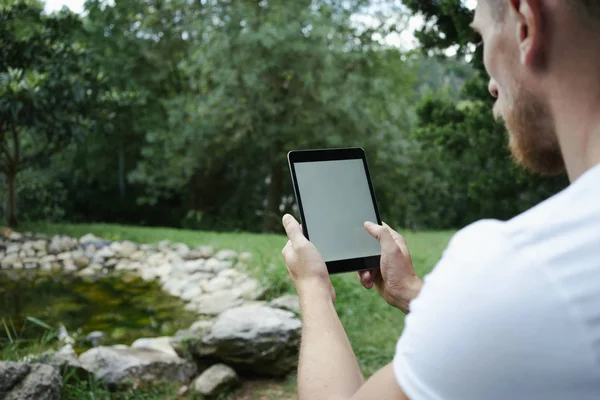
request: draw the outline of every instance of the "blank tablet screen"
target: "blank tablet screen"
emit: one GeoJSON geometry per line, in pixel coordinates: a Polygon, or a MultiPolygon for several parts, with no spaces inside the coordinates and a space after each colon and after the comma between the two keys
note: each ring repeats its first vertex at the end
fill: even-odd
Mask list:
{"type": "Polygon", "coordinates": [[[367,257],[380,255],[381,249],[380,244],[364,229],[364,221],[378,222],[362,158],[345,160],[306,162],[294,163],[298,188],[301,198],[302,207],[310,241],[317,247],[326,262],[367,257]]]}

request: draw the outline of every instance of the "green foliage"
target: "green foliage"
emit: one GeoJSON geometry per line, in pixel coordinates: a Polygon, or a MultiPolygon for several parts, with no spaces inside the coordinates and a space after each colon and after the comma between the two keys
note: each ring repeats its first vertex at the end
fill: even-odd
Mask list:
{"type": "Polygon", "coordinates": [[[98,78],[88,64],[88,53],[85,47],[76,37],[81,25],[79,17],[66,11],[49,16],[42,13],[42,3],[34,1],[14,0],[3,2],[0,13],[0,170],[6,178],[8,188],[6,213],[9,224],[16,224],[15,177],[23,169],[38,165],[74,139],[85,135],[91,125],[90,115],[93,109],[92,105],[97,95],[95,88],[98,78]]]}
{"type": "Polygon", "coordinates": [[[285,156],[290,149],[301,148],[356,146],[375,148],[406,137],[408,129],[405,101],[412,79],[410,71],[397,51],[384,49],[367,34],[359,32],[350,22],[350,16],[361,9],[365,2],[349,2],[342,7],[324,2],[275,2],[206,3],[201,18],[188,26],[188,30],[195,33],[189,58],[180,63],[180,71],[187,79],[189,91],[168,101],[169,131],[149,131],[143,151],[144,160],[130,176],[131,181],[145,184],[146,194],[140,201],[151,204],[187,191],[183,199],[187,209],[202,211],[197,227],[215,229],[240,228],[246,230],[279,229],[279,214],[290,205],[291,185],[286,177],[285,156]]]}
{"type": "Polygon", "coordinates": [[[474,13],[459,0],[425,1],[407,0],[406,4],[412,11],[421,14],[427,22],[417,35],[425,52],[442,55],[449,49],[457,50],[458,58],[470,56],[472,65],[479,73],[471,77],[460,92],[435,91],[421,100],[417,108],[418,122],[413,137],[415,145],[411,157],[411,183],[408,191],[410,199],[407,211],[407,225],[423,228],[436,228],[459,227],[482,218],[508,219],[522,212],[564,188],[568,183],[566,177],[544,178],[526,172],[513,164],[507,147],[508,139],[504,126],[495,122],[492,113],[492,99],[487,90],[485,70],[482,61],[482,46],[469,26],[474,13]]]}
{"type": "Polygon", "coordinates": [[[491,108],[487,102],[465,99],[458,104],[449,97],[439,94],[424,98],[417,111],[420,123],[414,135],[419,146],[415,150],[411,188],[411,202],[407,218],[417,227],[434,227],[445,228],[463,226],[482,218],[493,218],[508,219],[540,202],[565,186],[566,178],[545,179],[527,173],[515,165],[510,156],[507,146],[508,141],[504,127],[499,123],[494,123],[491,108]]]}

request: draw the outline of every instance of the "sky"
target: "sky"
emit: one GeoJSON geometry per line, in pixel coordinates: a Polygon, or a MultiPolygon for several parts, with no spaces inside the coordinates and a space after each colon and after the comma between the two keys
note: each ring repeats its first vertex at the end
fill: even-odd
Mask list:
{"type": "MultiPolygon", "coordinates": [[[[422,26],[423,20],[418,16],[410,18],[408,29],[403,32],[399,35],[391,35],[385,39],[385,42],[391,45],[407,49],[411,49],[417,47],[417,42],[412,33],[416,29],[422,26]]],[[[49,12],[60,10],[63,6],[67,6],[72,12],[81,13],[83,10],[83,4],[85,0],[46,0],[46,10],[49,12]]],[[[475,7],[477,0],[464,0],[469,7],[475,7]]]]}

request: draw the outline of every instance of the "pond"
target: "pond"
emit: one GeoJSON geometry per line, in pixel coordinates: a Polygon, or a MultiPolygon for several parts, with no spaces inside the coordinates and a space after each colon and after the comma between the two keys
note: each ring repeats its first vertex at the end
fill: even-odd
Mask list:
{"type": "Polygon", "coordinates": [[[76,339],[76,349],[79,353],[92,346],[86,339],[87,334],[94,331],[102,331],[105,335],[102,344],[129,344],[137,338],[172,335],[179,329],[187,328],[198,318],[195,314],[184,310],[184,302],[163,292],[157,282],[147,282],[134,275],[116,275],[93,278],[84,278],[71,275],[51,275],[32,270],[11,271],[0,271],[0,342],[6,343],[9,334],[25,339],[35,339],[44,335],[44,329],[34,323],[28,317],[33,317],[54,328],[64,325],[71,336],[76,339]]]}

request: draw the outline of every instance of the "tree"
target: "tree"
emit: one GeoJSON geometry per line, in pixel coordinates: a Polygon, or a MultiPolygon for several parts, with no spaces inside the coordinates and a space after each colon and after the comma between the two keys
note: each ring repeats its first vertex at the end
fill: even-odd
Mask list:
{"type": "Polygon", "coordinates": [[[6,179],[8,190],[6,212],[8,225],[17,226],[17,200],[15,194],[15,183],[19,172],[28,167],[37,164],[62,149],[74,138],[82,137],[92,125],[86,117],[90,115],[92,103],[96,96],[95,87],[98,78],[86,63],[88,59],[87,50],[75,39],[82,23],[75,14],[65,11],[52,15],[43,14],[42,2],[32,0],[7,0],[0,3],[0,92],[0,168],[6,179]]]}
{"type": "Polygon", "coordinates": [[[487,90],[487,76],[482,61],[482,47],[469,25],[473,18],[473,11],[465,6],[461,0],[420,1],[406,0],[406,5],[425,18],[424,27],[416,33],[426,54],[443,57],[450,48],[456,50],[458,60],[470,59],[472,65],[478,73],[468,81],[457,97],[446,92],[434,92],[420,101],[417,111],[418,123],[413,135],[414,145],[411,160],[412,169],[419,172],[412,177],[413,186],[408,190],[410,197],[407,217],[411,224],[427,228],[456,228],[482,218],[507,219],[523,211],[565,187],[567,183],[566,177],[546,178],[529,173],[514,165],[510,157],[507,136],[503,124],[495,122],[491,111],[493,100],[487,90]]]}
{"type": "MultiPolygon", "coordinates": [[[[367,28],[352,24],[352,16],[364,10],[370,2],[356,0],[341,3],[325,1],[269,2],[207,2],[198,21],[187,28],[195,44],[190,58],[180,65],[191,91],[173,99],[169,107],[170,132],[150,134],[144,153],[145,159],[132,176],[135,180],[148,183],[148,200],[168,196],[186,186],[190,210],[200,210],[200,216],[223,228],[229,224],[242,229],[272,231],[280,229],[279,216],[290,203],[291,188],[286,173],[286,152],[291,149],[356,145],[372,149],[372,160],[376,164],[376,145],[384,147],[392,140],[402,140],[408,131],[407,94],[412,83],[412,74],[398,50],[387,49],[375,39],[377,34],[386,34],[386,24],[367,28]]],[[[394,7],[388,7],[389,12],[398,12],[394,7]]]]}

